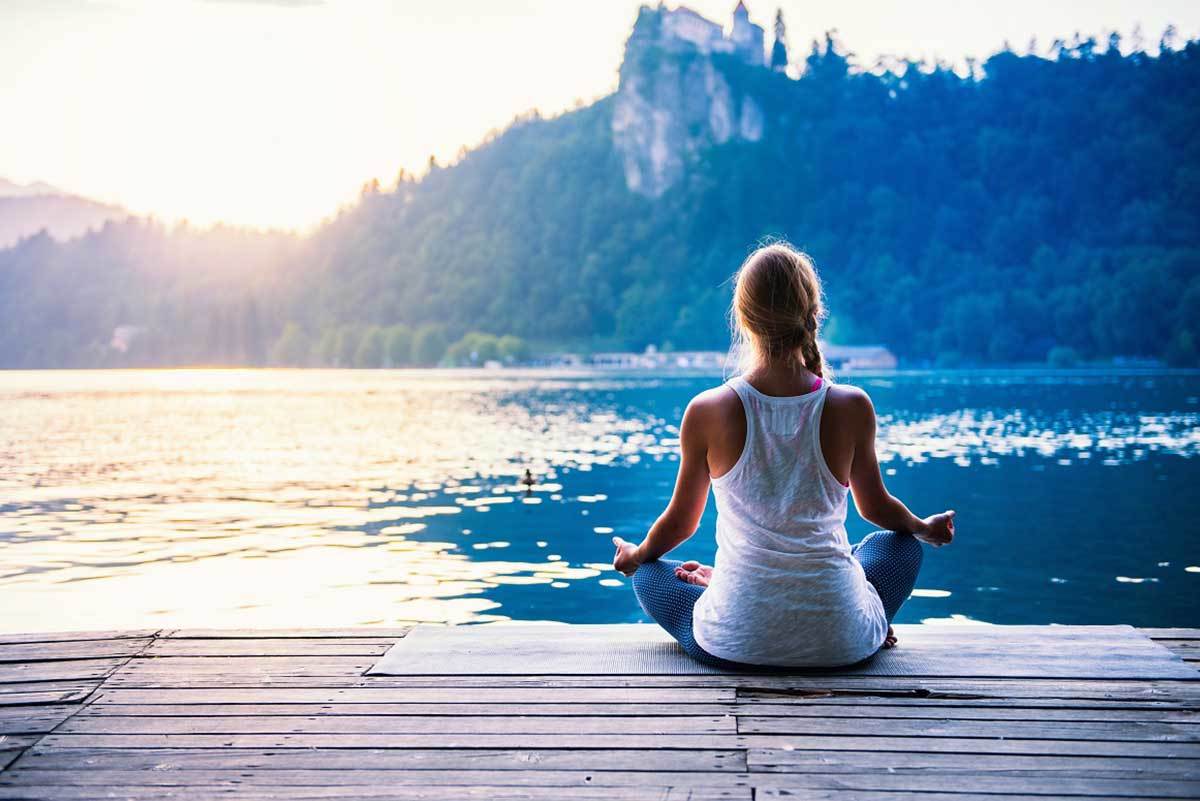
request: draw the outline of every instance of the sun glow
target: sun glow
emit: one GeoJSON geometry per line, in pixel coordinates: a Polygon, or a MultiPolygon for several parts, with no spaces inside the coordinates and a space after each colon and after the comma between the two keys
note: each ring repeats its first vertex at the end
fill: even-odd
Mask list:
{"type": "MultiPolygon", "coordinates": [[[[21,182],[44,180],[70,191],[163,218],[205,224],[220,220],[259,226],[307,227],[355,199],[361,187],[374,178],[389,186],[401,168],[420,174],[433,154],[443,164],[530,108],[550,115],[614,91],[624,44],[642,0],[448,0],[436,3],[397,0],[10,0],[0,7],[0,106],[7,116],[0,128],[0,177],[21,182]]],[[[984,14],[973,4],[936,0],[915,7],[875,0],[847,4],[836,0],[750,0],[751,18],[768,27],[777,4],[787,17],[794,65],[803,61],[809,41],[834,27],[864,65],[883,53],[954,59],[994,52],[1007,40],[1022,49],[1032,36],[1045,45],[1057,36],[1140,27],[1151,44],[1169,21],[1186,37],[1200,29],[1200,6],[1188,0],[1103,0],[1083,8],[1017,0],[984,14]]],[[[729,20],[733,0],[690,0],[685,4],[713,20],[729,20]]]]}
{"type": "MultiPolygon", "coordinates": [[[[70,26],[52,15],[28,16],[40,44],[27,48],[15,81],[0,90],[4,107],[21,109],[29,124],[0,129],[0,156],[0,175],[19,180],[42,179],[92,197],[120,203],[134,211],[203,224],[221,219],[261,226],[297,227],[312,224],[356,197],[361,185],[375,177],[387,186],[401,168],[421,172],[432,154],[442,163],[534,105],[553,112],[612,89],[622,40],[620,30],[608,37],[611,67],[590,84],[569,68],[555,77],[539,73],[546,63],[565,61],[566,45],[550,37],[541,47],[521,47],[520,14],[474,13],[471,19],[423,13],[416,4],[376,2],[336,3],[168,2],[81,4],[70,26]]],[[[547,9],[542,24],[562,22],[562,13],[547,9]]]]}

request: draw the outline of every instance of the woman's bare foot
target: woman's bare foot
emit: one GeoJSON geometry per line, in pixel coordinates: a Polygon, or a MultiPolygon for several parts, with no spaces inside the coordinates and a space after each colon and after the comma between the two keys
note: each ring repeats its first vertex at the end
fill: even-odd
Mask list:
{"type": "Polygon", "coordinates": [[[895,647],[898,641],[897,637],[892,626],[889,625],[883,646],[883,648],[888,649],[895,647]]]}
{"type": "Polygon", "coordinates": [[[712,575],[713,567],[702,565],[698,562],[693,560],[685,562],[675,569],[675,573],[678,578],[691,584],[703,587],[708,587],[712,575]]]}

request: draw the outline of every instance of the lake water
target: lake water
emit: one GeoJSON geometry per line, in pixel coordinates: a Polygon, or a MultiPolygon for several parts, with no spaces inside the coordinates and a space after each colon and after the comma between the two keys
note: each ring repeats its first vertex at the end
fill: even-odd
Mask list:
{"type": "MultiPolygon", "coordinates": [[[[660,512],[674,484],[678,419],[689,397],[720,380],[712,376],[546,372],[197,370],[0,372],[0,630],[202,627],[302,627],[504,620],[620,622],[644,619],[625,580],[610,570],[612,532],[636,541],[660,512]],[[540,482],[530,495],[517,482],[527,467],[540,482]]],[[[1200,375],[1180,373],[930,373],[843,376],[871,392],[880,416],[880,456],[890,489],[919,513],[958,509],[958,541],[927,555],[917,592],[900,613],[900,622],[967,620],[991,622],[1195,626],[1200,613],[1200,375]]],[[[712,503],[700,531],[679,553],[708,561],[714,552],[712,503]]],[[[872,529],[852,512],[848,525],[853,541],[872,529]]]]}

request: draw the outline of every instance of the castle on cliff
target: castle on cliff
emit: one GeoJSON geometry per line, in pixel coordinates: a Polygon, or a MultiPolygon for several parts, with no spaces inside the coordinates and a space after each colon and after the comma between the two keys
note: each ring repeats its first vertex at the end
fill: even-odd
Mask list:
{"type": "Polygon", "coordinates": [[[662,3],[656,8],[642,7],[630,43],[635,46],[653,43],[665,49],[676,51],[692,48],[703,54],[720,53],[731,53],[753,66],[765,66],[765,33],[762,27],[750,21],[748,8],[739,0],[734,12],[731,32],[727,36],[721,25],[709,20],[687,7],[668,9],[662,3]]]}
{"type": "Polygon", "coordinates": [[[614,149],[619,153],[628,190],[638,194],[657,198],[684,175],[689,164],[702,149],[731,142],[758,142],[764,135],[767,123],[762,105],[737,74],[746,71],[770,68],[782,74],[788,65],[781,14],[777,14],[773,53],[768,63],[764,29],[751,21],[746,5],[738,1],[730,31],[686,7],[642,6],[626,46],[611,124],[614,149]]]}

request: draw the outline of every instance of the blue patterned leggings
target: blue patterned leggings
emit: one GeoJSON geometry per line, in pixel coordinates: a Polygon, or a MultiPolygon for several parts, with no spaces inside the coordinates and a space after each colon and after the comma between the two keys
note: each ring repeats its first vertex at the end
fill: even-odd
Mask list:
{"type": "MultiPolygon", "coordinates": [[[[678,641],[686,652],[696,660],[713,666],[729,668],[745,667],[708,654],[696,642],[693,635],[693,607],[705,589],[675,577],[675,569],[682,561],[661,559],[640,566],[632,578],[633,589],[643,610],[678,641]]],[[[882,601],[887,620],[891,623],[899,609],[914,588],[923,557],[922,545],[910,534],[877,530],[852,547],[852,552],[862,565],[868,581],[874,586],[882,601]]]]}

